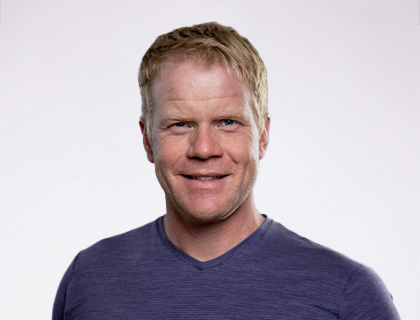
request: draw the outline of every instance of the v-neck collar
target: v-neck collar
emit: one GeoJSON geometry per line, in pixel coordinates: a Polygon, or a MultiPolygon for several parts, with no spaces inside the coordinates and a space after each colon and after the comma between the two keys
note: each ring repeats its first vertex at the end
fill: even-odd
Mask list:
{"type": "Polygon", "coordinates": [[[266,219],[261,226],[245,239],[237,245],[225,253],[218,257],[208,261],[203,262],[196,259],[192,257],[185,253],[169,240],[164,229],[163,222],[163,216],[159,218],[156,222],[157,231],[161,239],[165,245],[174,254],[178,257],[191,265],[197,269],[202,270],[218,265],[223,262],[230,258],[241,251],[260,238],[268,229],[271,225],[273,220],[269,218],[264,215],[266,219]]]}

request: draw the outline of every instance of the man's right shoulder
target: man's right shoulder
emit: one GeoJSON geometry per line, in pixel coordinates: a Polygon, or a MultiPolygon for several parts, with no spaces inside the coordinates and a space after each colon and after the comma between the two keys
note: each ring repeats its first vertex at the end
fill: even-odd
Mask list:
{"type": "Polygon", "coordinates": [[[149,254],[149,251],[154,249],[159,237],[156,226],[157,220],[124,233],[107,238],[101,240],[89,247],[79,252],[73,263],[75,269],[82,272],[85,271],[97,271],[103,269],[115,268],[121,262],[128,262],[131,260],[140,258],[149,254]]]}

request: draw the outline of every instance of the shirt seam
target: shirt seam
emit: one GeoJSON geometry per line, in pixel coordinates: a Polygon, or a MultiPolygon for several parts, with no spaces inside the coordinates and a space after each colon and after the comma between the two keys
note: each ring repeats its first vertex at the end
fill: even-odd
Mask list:
{"type": "Polygon", "coordinates": [[[344,300],[346,293],[346,292],[353,278],[357,271],[361,269],[363,266],[362,264],[358,264],[356,268],[353,271],[349,277],[349,278],[345,286],[343,291],[340,305],[339,318],[340,320],[342,315],[343,309],[344,300]]]}

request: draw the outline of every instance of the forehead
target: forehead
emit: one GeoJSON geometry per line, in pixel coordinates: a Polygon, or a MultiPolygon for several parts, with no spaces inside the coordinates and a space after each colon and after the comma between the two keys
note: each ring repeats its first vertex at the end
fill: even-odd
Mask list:
{"type": "Polygon", "coordinates": [[[152,84],[152,90],[155,102],[159,105],[169,102],[186,101],[208,101],[216,99],[224,99],[229,98],[247,100],[250,94],[249,89],[245,82],[235,77],[232,73],[227,71],[224,67],[219,64],[208,65],[197,61],[183,62],[180,63],[168,61],[161,67],[152,84]]]}

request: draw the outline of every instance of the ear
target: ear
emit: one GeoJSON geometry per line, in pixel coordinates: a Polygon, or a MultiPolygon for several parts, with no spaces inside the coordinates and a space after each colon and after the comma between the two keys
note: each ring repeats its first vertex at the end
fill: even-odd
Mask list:
{"type": "Polygon", "coordinates": [[[267,148],[269,140],[269,136],[270,120],[270,116],[268,115],[264,125],[264,128],[261,134],[259,142],[259,159],[261,160],[263,158],[267,148]]]}
{"type": "Polygon", "coordinates": [[[141,119],[139,123],[140,125],[141,130],[143,137],[143,145],[145,149],[147,156],[148,160],[152,163],[154,163],[153,150],[150,142],[148,136],[147,129],[145,124],[141,119]]]}

